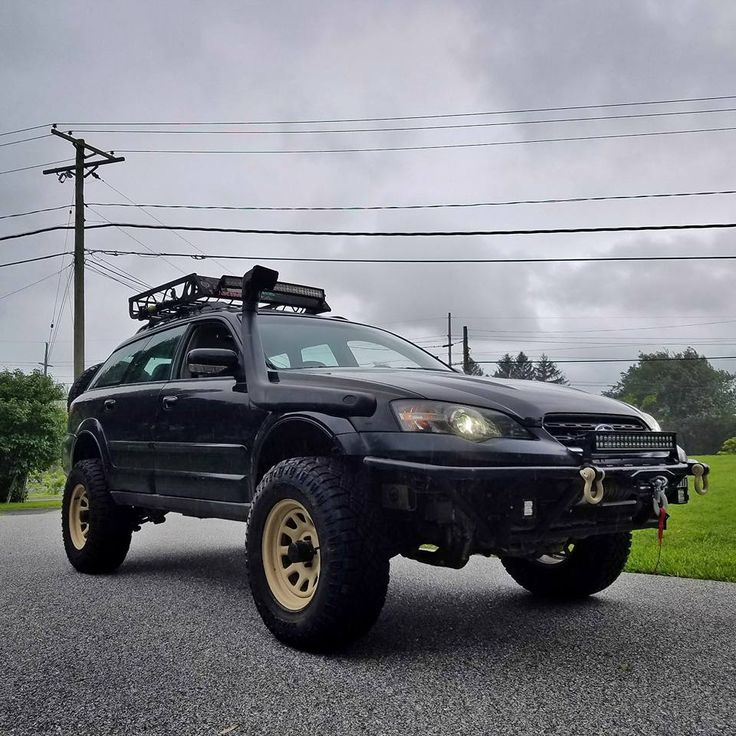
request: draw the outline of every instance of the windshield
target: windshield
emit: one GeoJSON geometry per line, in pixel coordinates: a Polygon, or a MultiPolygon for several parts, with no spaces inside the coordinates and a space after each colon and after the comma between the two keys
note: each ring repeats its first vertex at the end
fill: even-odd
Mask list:
{"type": "Polygon", "coordinates": [[[353,323],[314,318],[263,315],[259,322],[264,349],[270,367],[278,369],[333,368],[422,369],[450,371],[443,363],[406,340],[378,329],[353,323]]]}

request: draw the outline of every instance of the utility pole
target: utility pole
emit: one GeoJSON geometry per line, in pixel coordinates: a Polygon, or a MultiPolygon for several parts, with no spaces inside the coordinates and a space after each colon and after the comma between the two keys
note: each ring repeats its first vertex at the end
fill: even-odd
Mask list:
{"type": "Polygon", "coordinates": [[[93,175],[98,166],[125,161],[124,157],[115,157],[112,152],[108,153],[86,143],[84,139],[72,137],[71,133],[62,133],[53,126],[51,133],[72,143],[75,148],[75,165],[44,170],[43,175],[56,174],[62,183],[68,178],[75,178],[75,228],[74,251],[74,295],[73,338],[74,378],[76,379],[85,369],[85,300],[84,277],[85,273],[84,234],[84,180],[87,176],[93,175]],[[96,156],[101,158],[89,161],[96,156]]]}
{"type": "Polygon", "coordinates": [[[448,359],[448,365],[452,367],[452,316],[451,312],[448,312],[448,332],[447,337],[448,359]]]}
{"type": "Polygon", "coordinates": [[[468,336],[468,327],[463,325],[463,370],[466,374],[470,374],[470,358],[468,336]]]}
{"type": "Polygon", "coordinates": [[[48,368],[54,366],[50,366],[49,361],[49,343],[45,341],[44,359],[42,364],[43,368],[43,372],[44,376],[48,376],[48,368]]]}

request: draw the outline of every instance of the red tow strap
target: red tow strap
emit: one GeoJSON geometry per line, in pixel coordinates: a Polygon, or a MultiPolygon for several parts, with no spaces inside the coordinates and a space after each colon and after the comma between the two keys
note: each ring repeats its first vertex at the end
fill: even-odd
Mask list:
{"type": "Polygon", "coordinates": [[[663,507],[661,507],[659,512],[658,531],[658,541],[661,548],[661,544],[662,545],[665,526],[665,523],[668,516],[666,509],[663,507]]]}

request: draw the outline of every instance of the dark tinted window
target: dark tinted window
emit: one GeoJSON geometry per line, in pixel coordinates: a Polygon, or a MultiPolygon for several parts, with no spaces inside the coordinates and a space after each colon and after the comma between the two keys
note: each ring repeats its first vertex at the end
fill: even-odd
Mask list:
{"type": "MultiPolygon", "coordinates": [[[[215,366],[200,366],[196,374],[191,373],[187,364],[186,355],[195,348],[210,348],[225,349],[237,351],[238,349],[231,331],[225,323],[218,321],[200,323],[195,326],[185,350],[185,358],[180,369],[180,377],[184,378],[228,375],[222,372],[215,366]]],[[[233,375],[235,371],[230,371],[229,375],[233,375]]]]}
{"type": "Polygon", "coordinates": [[[126,384],[168,380],[171,376],[172,366],[178,344],[186,329],[186,324],[154,334],[145,345],[144,349],[137,353],[123,377],[122,382],[126,384]]]}
{"type": "Polygon", "coordinates": [[[90,388],[96,388],[116,385],[120,383],[135,357],[140,353],[148,342],[148,338],[142,338],[115,351],[102,366],[97,374],[96,378],[90,388]]]}

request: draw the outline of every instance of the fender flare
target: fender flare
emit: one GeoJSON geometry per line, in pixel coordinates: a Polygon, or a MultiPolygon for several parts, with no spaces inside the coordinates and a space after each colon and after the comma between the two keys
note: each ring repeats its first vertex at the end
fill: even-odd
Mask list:
{"type": "Polygon", "coordinates": [[[82,421],[74,434],[74,440],[72,444],[69,457],[70,466],[73,466],[73,460],[77,445],[82,438],[89,438],[96,444],[103,466],[103,470],[106,479],[109,483],[110,475],[111,461],[108,444],[101,423],[96,419],[91,417],[82,421]]]}
{"type": "Polygon", "coordinates": [[[354,455],[356,450],[358,434],[354,427],[347,419],[313,412],[295,412],[286,414],[272,414],[263,422],[254,439],[250,463],[249,482],[251,498],[255,491],[257,475],[264,447],[273,435],[288,425],[299,423],[307,424],[324,434],[325,439],[332,443],[339,454],[344,455],[354,455]]]}

